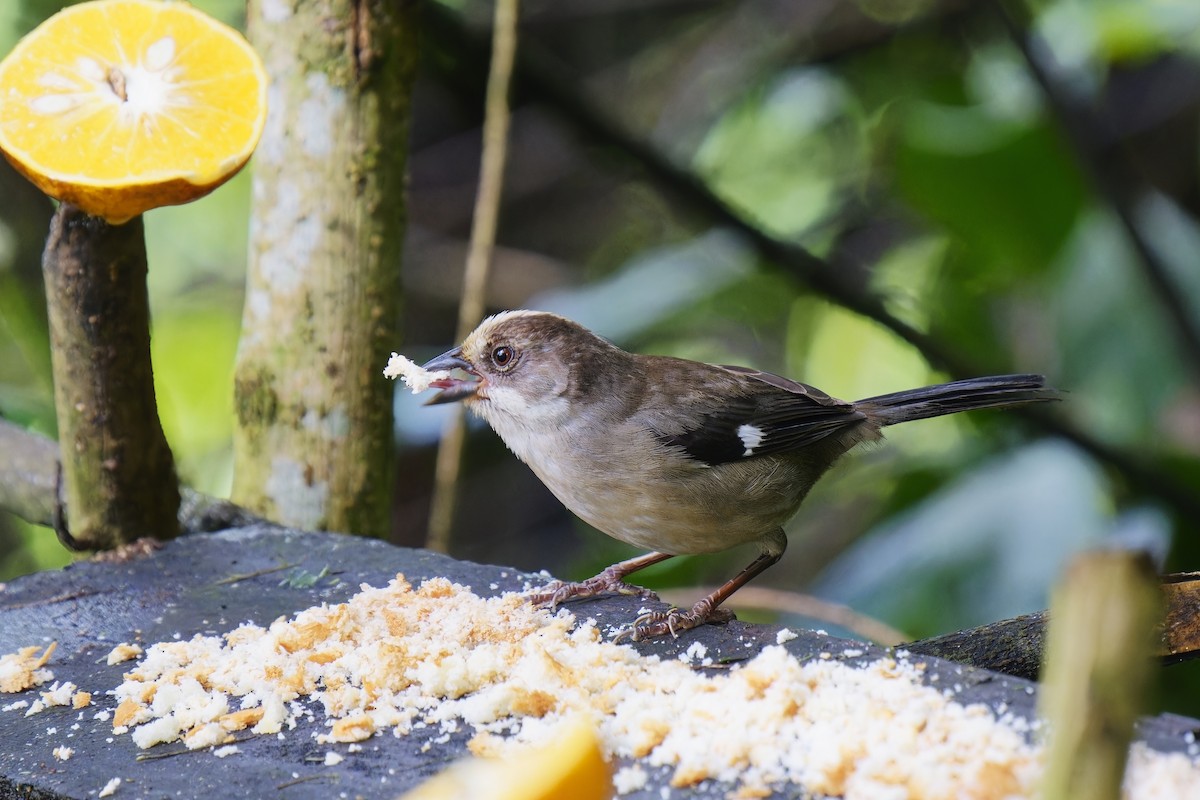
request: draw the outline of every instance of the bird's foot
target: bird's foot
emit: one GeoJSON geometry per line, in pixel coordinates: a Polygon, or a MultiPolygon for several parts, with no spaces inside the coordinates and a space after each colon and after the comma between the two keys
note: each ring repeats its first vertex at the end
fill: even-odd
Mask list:
{"type": "Polygon", "coordinates": [[[726,623],[736,618],[732,611],[717,607],[713,608],[706,598],[697,603],[692,609],[685,611],[675,607],[665,611],[648,612],[636,618],[631,626],[624,629],[613,639],[615,643],[627,638],[637,642],[669,634],[674,638],[678,638],[679,633],[707,623],[726,623]]]}
{"type": "Polygon", "coordinates": [[[635,596],[650,600],[657,600],[658,596],[653,591],[623,582],[623,575],[609,567],[594,577],[581,582],[571,582],[555,581],[527,596],[534,605],[548,604],[553,608],[562,602],[574,599],[591,597],[607,593],[635,596]]]}

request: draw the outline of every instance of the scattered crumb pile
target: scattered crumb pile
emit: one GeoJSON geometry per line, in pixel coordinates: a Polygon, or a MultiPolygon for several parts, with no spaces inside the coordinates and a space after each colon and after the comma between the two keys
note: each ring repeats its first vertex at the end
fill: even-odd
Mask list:
{"type": "MultiPolygon", "coordinates": [[[[469,747],[477,754],[502,754],[524,744],[544,744],[565,717],[581,713],[596,723],[609,754],[640,759],[615,775],[621,793],[644,787],[649,766],[670,765],[677,788],[713,779],[736,785],[740,797],[765,796],[772,785],[797,782],[812,792],[858,798],[1019,798],[1035,796],[1041,750],[1025,742],[1020,719],[998,720],[983,706],[965,706],[920,683],[921,665],[887,658],[858,667],[831,659],[802,664],[779,646],[768,647],[752,660],[711,676],[693,670],[689,662],[706,660],[702,645],[695,645],[680,660],[663,661],[605,641],[592,619],[576,627],[571,614],[535,608],[514,593],[487,600],[445,579],[431,579],[415,590],[400,576],[384,588],[365,587],[345,604],[315,607],[262,628],[247,624],[223,636],[153,644],[116,690],[115,729],[144,747],[181,738],[192,749],[225,743],[240,729],[266,735],[294,727],[299,718],[324,708],[326,729],[317,737],[321,743],[358,741],[385,730],[400,736],[416,728],[439,728],[441,743],[465,723],[475,731],[469,747]]],[[[1165,756],[1140,748],[1133,757],[1127,797],[1182,797],[1200,784],[1200,768],[1184,755],[1165,756]],[[1166,781],[1165,788],[1150,790],[1153,781],[1166,781]]]]}
{"type": "Polygon", "coordinates": [[[40,693],[40,699],[34,701],[26,712],[26,716],[30,716],[50,707],[69,706],[75,709],[81,709],[91,705],[92,696],[90,692],[80,691],[74,683],[66,681],[53,683],[48,690],[40,693]]]}
{"type": "Polygon", "coordinates": [[[56,643],[51,643],[39,654],[41,647],[33,646],[22,648],[16,653],[0,655],[0,693],[17,693],[42,684],[53,679],[53,673],[45,667],[56,647],[56,643]]]}
{"type": "MultiPolygon", "coordinates": [[[[773,785],[800,784],[809,792],[863,800],[875,798],[1014,800],[1036,796],[1042,751],[1024,738],[1028,723],[1009,714],[998,720],[985,706],[965,706],[921,681],[922,665],[897,656],[856,666],[829,658],[801,664],[781,646],[771,646],[743,664],[707,675],[691,664],[712,665],[703,646],[696,642],[677,660],[664,661],[604,640],[593,619],[578,625],[568,612],[535,608],[515,593],[487,600],[445,579],[430,579],[414,590],[401,576],[383,588],[366,587],[344,604],[315,607],[262,628],[248,623],[227,634],[150,645],[118,645],[107,657],[110,665],[143,656],[115,690],[114,732],[130,734],[141,748],[181,739],[190,749],[226,744],[213,751],[222,757],[235,754],[234,731],[283,735],[304,717],[325,715],[319,743],[356,742],[388,730],[398,737],[421,727],[439,732],[422,747],[441,745],[466,724],[474,732],[469,748],[479,755],[504,755],[526,745],[546,745],[565,718],[582,715],[595,723],[609,754],[637,761],[617,771],[613,782],[620,794],[642,789],[650,778],[646,768],[668,766],[676,788],[715,779],[733,786],[738,797],[766,796],[773,785]]],[[[1135,744],[1127,773],[1125,796],[1131,800],[1200,798],[1200,764],[1185,754],[1162,754],[1135,744]]],[[[0,692],[20,692],[54,679],[47,667],[54,644],[0,656],[0,692]]],[[[34,701],[17,700],[2,709],[33,714],[52,706],[88,707],[93,697],[69,682],[55,682],[34,701]]],[[[61,745],[51,755],[63,763],[76,752],[61,745]]],[[[330,751],[325,762],[334,765],[344,757],[330,751]]]]}
{"type": "MultiPolygon", "coordinates": [[[[22,648],[16,653],[0,655],[0,693],[18,693],[43,684],[55,678],[52,671],[45,667],[56,649],[57,643],[52,641],[43,649],[37,646],[22,648]]],[[[31,716],[51,707],[70,706],[75,709],[81,709],[91,705],[92,697],[90,692],[80,691],[74,683],[67,681],[60,682],[56,681],[34,701],[18,700],[0,707],[4,711],[24,710],[24,716],[31,716]]],[[[55,757],[64,760],[68,759],[73,751],[64,747],[66,755],[55,753],[55,757]]]]}
{"type": "Polygon", "coordinates": [[[395,379],[401,377],[415,395],[427,390],[434,381],[450,377],[451,373],[445,370],[429,371],[402,355],[393,352],[382,374],[386,377],[395,379]]]}

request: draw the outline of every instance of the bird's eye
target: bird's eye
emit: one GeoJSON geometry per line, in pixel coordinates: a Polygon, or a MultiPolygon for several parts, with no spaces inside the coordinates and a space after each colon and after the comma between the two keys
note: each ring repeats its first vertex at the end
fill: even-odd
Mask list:
{"type": "Polygon", "coordinates": [[[509,346],[502,345],[495,348],[492,352],[492,359],[495,366],[503,368],[509,366],[513,361],[515,357],[515,351],[509,346]]]}

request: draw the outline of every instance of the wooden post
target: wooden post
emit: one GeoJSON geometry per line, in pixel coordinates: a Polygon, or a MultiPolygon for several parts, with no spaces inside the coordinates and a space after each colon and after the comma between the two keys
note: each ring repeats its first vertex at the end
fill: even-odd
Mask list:
{"type": "Polygon", "coordinates": [[[1073,561],[1052,599],[1040,710],[1048,725],[1049,734],[1043,790],[1043,800],[1082,798],[1093,800],[1119,800],[1126,759],[1137,716],[1143,711],[1157,668],[1155,655],[1159,648],[1162,599],[1152,567],[1145,556],[1122,550],[1087,553],[1073,561]]]}

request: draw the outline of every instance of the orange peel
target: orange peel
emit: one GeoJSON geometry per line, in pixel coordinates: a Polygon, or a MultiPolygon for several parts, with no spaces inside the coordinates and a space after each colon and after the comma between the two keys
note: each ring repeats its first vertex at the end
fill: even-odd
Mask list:
{"type": "Polygon", "coordinates": [[[611,770],[604,757],[596,730],[589,721],[574,718],[562,724],[555,739],[549,744],[519,753],[507,758],[475,758],[456,763],[404,795],[400,800],[565,800],[607,800],[614,795],[611,770]]]}
{"type": "Polygon", "coordinates": [[[179,0],[93,0],[65,8],[24,37],[0,64],[0,149],[15,168],[51,197],[75,205],[87,213],[118,225],[154,207],[188,202],[209,193],[239,171],[252,154],[265,125],[267,78],[262,62],[242,34],[179,0]]]}

